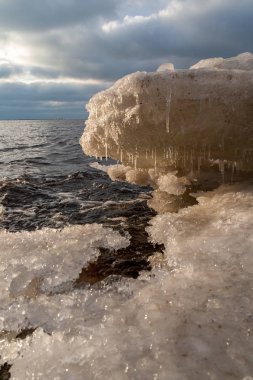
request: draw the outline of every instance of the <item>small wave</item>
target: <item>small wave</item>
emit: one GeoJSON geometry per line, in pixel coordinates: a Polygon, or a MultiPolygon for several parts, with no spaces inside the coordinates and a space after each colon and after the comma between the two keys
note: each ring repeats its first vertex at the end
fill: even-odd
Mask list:
{"type": "Polygon", "coordinates": [[[43,144],[25,145],[19,145],[11,146],[4,148],[0,149],[0,152],[12,152],[16,150],[18,151],[27,150],[27,149],[31,150],[35,148],[42,148],[49,145],[47,144],[49,143],[43,143],[43,144]]]}
{"type": "Polygon", "coordinates": [[[0,182],[0,204],[4,205],[4,210],[0,217],[0,227],[10,231],[33,230],[45,227],[61,228],[68,224],[75,224],[98,223],[116,225],[115,218],[124,217],[129,217],[136,214],[143,215],[151,215],[152,211],[146,206],[146,200],[139,200],[140,193],[149,191],[149,188],[141,188],[137,186],[118,182],[112,182],[105,173],[101,173],[94,169],[87,168],[87,171],[71,173],[67,175],[57,176],[38,176],[24,175],[14,179],[5,179],[0,182]],[[109,208],[107,202],[111,202],[109,208]],[[94,202],[97,204],[94,209],[94,202]]]}

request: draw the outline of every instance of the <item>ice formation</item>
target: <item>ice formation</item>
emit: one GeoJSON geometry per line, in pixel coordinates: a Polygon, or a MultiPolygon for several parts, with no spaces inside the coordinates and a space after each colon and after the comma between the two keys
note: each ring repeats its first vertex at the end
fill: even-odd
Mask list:
{"type": "MultiPolygon", "coordinates": [[[[16,291],[15,297],[8,292],[12,279],[26,268],[37,277],[38,270],[49,271],[52,267],[52,276],[61,275],[56,269],[55,260],[64,262],[68,258],[71,267],[78,267],[73,253],[77,250],[79,259],[86,261],[93,257],[92,251],[99,245],[113,244],[115,248],[127,244],[127,240],[116,233],[96,225],[68,228],[58,232],[46,230],[32,232],[34,244],[29,237],[29,233],[12,234],[7,232],[1,241],[6,249],[1,252],[1,329],[7,332],[0,337],[1,353],[0,364],[6,362],[12,364],[10,371],[12,380],[42,379],[79,380],[87,379],[138,380],[195,380],[248,379],[253,373],[252,354],[253,350],[252,277],[253,273],[252,228],[253,184],[245,186],[225,186],[215,191],[198,196],[199,204],[174,214],[159,215],[154,218],[149,229],[151,239],[165,244],[165,255],[152,258],[154,268],[151,274],[144,274],[136,280],[111,278],[98,286],[79,289],[50,287],[51,293],[39,292],[36,297],[29,298],[16,291]],[[35,257],[34,250],[38,242],[41,247],[43,235],[46,251],[57,234],[54,251],[59,253],[61,260],[48,252],[40,258],[35,257]],[[15,333],[26,328],[37,329],[24,339],[14,339],[15,333]],[[71,255],[65,256],[64,251],[69,250],[70,246],[74,248],[71,255]],[[15,254],[12,259],[12,246],[15,254]],[[8,262],[12,269],[7,269],[8,262]]],[[[67,278],[72,278],[77,271],[71,269],[67,278]]],[[[18,288],[23,289],[21,281],[18,288]]]]}
{"type": "Polygon", "coordinates": [[[253,69],[253,55],[250,53],[246,52],[239,55],[235,57],[225,59],[220,57],[221,58],[214,58],[202,60],[191,67],[191,69],[214,69],[233,70],[237,70],[252,71],[253,69]]]}
{"type": "MultiPolygon", "coordinates": [[[[98,256],[100,247],[115,249],[123,248],[129,245],[129,238],[121,236],[115,231],[98,224],[87,225],[81,226],[67,227],[62,231],[51,229],[45,229],[35,232],[23,232],[14,234],[3,231],[0,232],[1,249],[0,256],[0,285],[1,289],[0,302],[3,305],[8,296],[14,297],[20,297],[33,298],[42,293],[48,294],[70,285],[78,276],[83,267],[87,266],[89,262],[94,261],[98,256]]],[[[0,323],[0,329],[7,329],[6,325],[0,323]]]]}
{"type": "Polygon", "coordinates": [[[233,171],[253,171],[253,54],[245,53],[234,58],[226,59],[221,58],[202,61],[188,70],[175,70],[168,64],[162,65],[157,72],[148,73],[144,72],[138,72],[127,76],[119,80],[110,88],[93,96],[87,106],[89,117],[82,137],[80,142],[86,154],[96,156],[107,156],[120,161],[124,165],[133,169],[137,173],[132,173],[130,180],[138,183],[138,174],[156,184],[156,178],[150,176],[149,169],[155,170],[155,174],[165,174],[176,169],[185,174],[196,176],[199,171],[215,165],[220,168],[222,181],[228,178],[224,173],[229,171],[229,182],[233,175],[233,171]]]}

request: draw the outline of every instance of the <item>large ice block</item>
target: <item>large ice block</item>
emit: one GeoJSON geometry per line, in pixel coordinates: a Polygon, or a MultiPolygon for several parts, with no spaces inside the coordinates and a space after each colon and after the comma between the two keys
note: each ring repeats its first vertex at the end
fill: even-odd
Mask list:
{"type": "Polygon", "coordinates": [[[187,172],[197,170],[219,159],[222,172],[224,166],[239,170],[253,170],[253,54],[245,53],[234,58],[226,59],[218,58],[203,61],[187,70],[173,70],[170,65],[163,65],[163,69],[156,72],[139,72],[128,75],[116,82],[112,87],[93,96],[88,103],[87,108],[89,115],[84,132],[80,142],[86,154],[94,156],[109,156],[114,159],[119,160],[126,166],[145,171],[153,169],[157,172],[166,172],[172,169],[183,169],[187,172]]]}

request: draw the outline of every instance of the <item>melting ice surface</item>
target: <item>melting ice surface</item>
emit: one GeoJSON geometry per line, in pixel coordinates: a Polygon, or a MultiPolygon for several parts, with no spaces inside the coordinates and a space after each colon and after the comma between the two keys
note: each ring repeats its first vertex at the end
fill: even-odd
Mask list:
{"type": "MultiPolygon", "coordinates": [[[[112,276],[94,285],[74,286],[81,271],[97,258],[100,248],[118,249],[128,246],[130,238],[110,228],[95,224],[67,227],[61,230],[47,229],[31,232],[12,233],[1,231],[0,269],[1,299],[0,327],[1,363],[10,363],[11,380],[38,379],[60,379],[165,380],[240,380],[253,378],[253,311],[252,307],[253,243],[253,180],[242,183],[224,184],[214,191],[196,193],[198,204],[172,213],[166,212],[166,207],[151,220],[147,229],[151,242],[164,244],[164,253],[151,256],[152,272],[143,272],[136,280],[112,276]],[[31,331],[23,340],[18,336],[21,331],[31,331]]],[[[154,74],[139,73],[124,78],[111,89],[96,95],[89,103],[90,117],[81,142],[85,151],[94,156],[112,156],[123,164],[104,168],[112,178],[145,184],[150,183],[156,188],[154,199],[158,202],[162,193],[180,196],[202,168],[209,168],[216,162],[225,182],[233,182],[230,176],[239,171],[248,173],[252,172],[252,55],[246,54],[233,59],[202,62],[188,71],[173,71],[173,66],[163,67],[154,74]],[[176,171],[185,169],[181,177],[176,171]]]]}

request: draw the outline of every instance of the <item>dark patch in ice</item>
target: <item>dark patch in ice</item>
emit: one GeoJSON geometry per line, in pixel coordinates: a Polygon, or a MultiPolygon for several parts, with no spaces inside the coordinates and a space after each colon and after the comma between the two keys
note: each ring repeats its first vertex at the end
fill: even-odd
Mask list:
{"type": "Polygon", "coordinates": [[[24,328],[19,331],[6,331],[4,330],[0,332],[0,338],[3,338],[8,340],[9,341],[13,340],[14,339],[19,339],[23,340],[26,339],[27,336],[31,336],[33,334],[37,327],[35,328],[29,327],[25,327],[27,328],[24,328]]]}
{"type": "Polygon", "coordinates": [[[0,380],[7,380],[11,378],[11,375],[9,371],[11,367],[11,365],[6,362],[5,364],[4,362],[4,364],[0,366],[0,380]]]}
{"type": "Polygon", "coordinates": [[[35,328],[24,328],[26,329],[22,329],[21,332],[18,333],[16,337],[16,339],[20,339],[22,340],[26,339],[27,336],[31,336],[34,332],[37,329],[35,328]]]}
{"type": "Polygon", "coordinates": [[[151,270],[151,266],[148,260],[148,258],[156,252],[161,252],[165,249],[163,245],[156,244],[154,245],[149,242],[149,237],[145,229],[146,228],[151,217],[155,215],[155,212],[151,211],[144,203],[141,203],[138,211],[128,218],[128,225],[127,230],[131,237],[130,244],[127,248],[123,248],[116,251],[112,251],[104,248],[100,248],[101,253],[96,262],[90,263],[88,267],[84,268],[75,282],[73,287],[81,287],[87,283],[94,284],[112,275],[119,275],[125,277],[137,278],[141,270],[151,270]]]}

